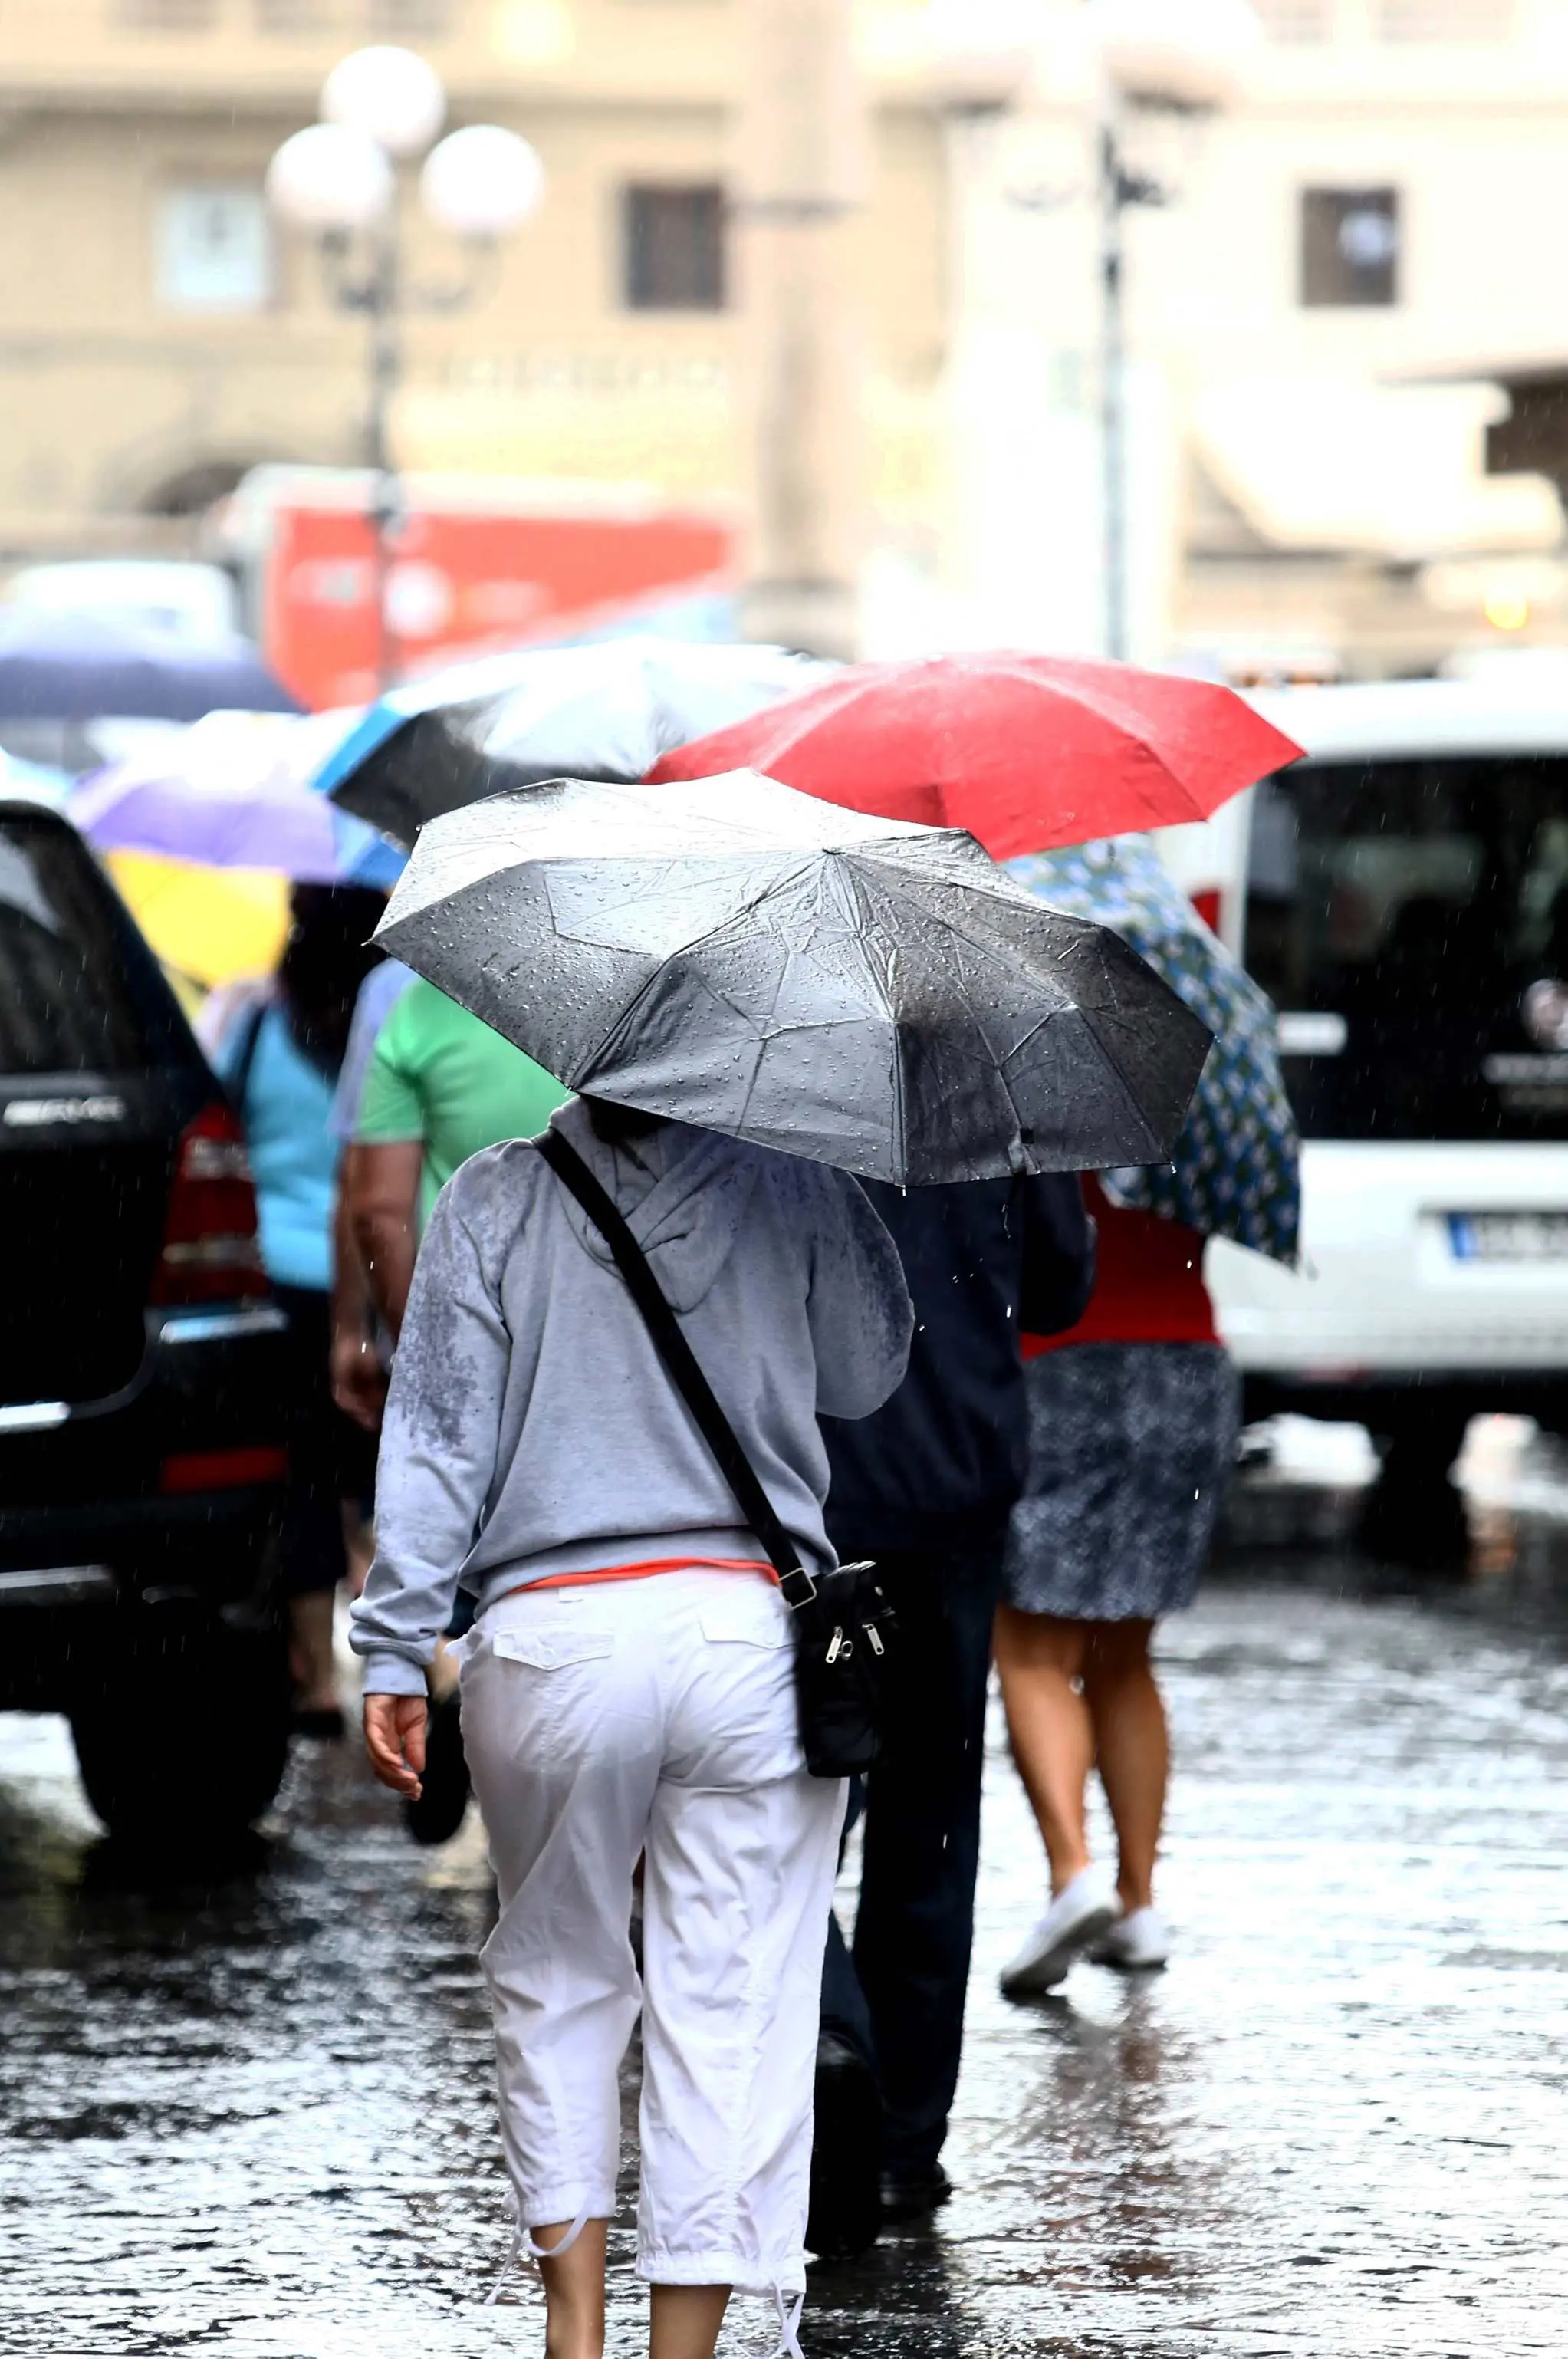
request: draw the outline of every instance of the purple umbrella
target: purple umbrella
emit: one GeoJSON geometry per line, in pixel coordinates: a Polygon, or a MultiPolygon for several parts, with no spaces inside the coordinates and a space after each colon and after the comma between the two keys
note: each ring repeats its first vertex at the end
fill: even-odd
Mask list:
{"type": "Polygon", "coordinates": [[[296,882],[392,886],[404,865],[403,857],[373,831],[303,783],[360,716],[342,712],[298,718],[242,712],[214,712],[196,723],[175,745],[132,756],[101,771],[76,789],[67,803],[68,815],[100,849],[146,852],[216,867],[246,867],[281,872],[296,882]]]}

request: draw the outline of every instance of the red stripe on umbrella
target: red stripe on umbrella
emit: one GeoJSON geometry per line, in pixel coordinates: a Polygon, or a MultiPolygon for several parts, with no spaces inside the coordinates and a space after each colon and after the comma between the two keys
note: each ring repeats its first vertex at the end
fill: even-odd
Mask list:
{"type": "Polygon", "coordinates": [[[1227,687],[1119,664],[994,651],[858,667],[823,686],[666,755],[648,776],[655,782],[699,777],[749,766],[823,799],[876,815],[967,829],[998,859],[1106,836],[1206,819],[1232,796],[1303,752],[1227,687]]]}

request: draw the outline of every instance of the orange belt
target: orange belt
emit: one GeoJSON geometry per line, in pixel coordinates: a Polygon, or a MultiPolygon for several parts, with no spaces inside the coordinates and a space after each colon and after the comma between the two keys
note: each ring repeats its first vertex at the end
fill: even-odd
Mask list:
{"type": "Polygon", "coordinates": [[[709,1570],[758,1574],[777,1585],[777,1574],[766,1560],[678,1557],[647,1560],[548,1576],[503,1593],[507,1596],[571,1586],[643,1579],[667,1572],[692,1570],[709,1570]]]}

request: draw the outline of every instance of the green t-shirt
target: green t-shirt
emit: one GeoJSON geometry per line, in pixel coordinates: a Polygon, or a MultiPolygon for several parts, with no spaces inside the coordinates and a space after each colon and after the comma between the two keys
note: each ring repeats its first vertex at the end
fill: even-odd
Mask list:
{"type": "Polygon", "coordinates": [[[506,1139],[533,1136],[545,1128],[551,1113],[572,1094],[522,1051],[424,979],[416,979],[396,1000],[377,1038],[362,1089],[353,1136],[364,1144],[422,1143],[421,1222],[427,1221],[437,1196],[460,1164],[477,1152],[506,1139]]]}

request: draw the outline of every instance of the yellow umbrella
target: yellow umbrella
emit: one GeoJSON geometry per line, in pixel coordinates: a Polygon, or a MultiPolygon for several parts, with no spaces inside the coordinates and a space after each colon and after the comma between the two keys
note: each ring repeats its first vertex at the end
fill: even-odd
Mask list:
{"type": "Polygon", "coordinates": [[[240,978],[268,973],[276,967],[288,928],[288,882],[281,874],[263,870],[222,869],[138,852],[114,851],[104,855],[114,882],[157,956],[176,979],[203,991],[240,978]]]}

